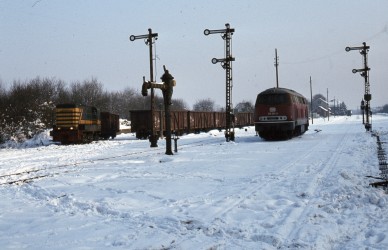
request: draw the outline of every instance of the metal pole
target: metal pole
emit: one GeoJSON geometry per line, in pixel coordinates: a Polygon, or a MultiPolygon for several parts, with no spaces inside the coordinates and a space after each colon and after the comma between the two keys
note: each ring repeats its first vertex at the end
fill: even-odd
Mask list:
{"type": "Polygon", "coordinates": [[[369,76],[369,69],[367,63],[367,49],[370,47],[367,47],[365,41],[363,44],[363,48],[362,53],[364,61],[364,71],[363,73],[365,85],[365,94],[364,98],[365,100],[365,104],[366,124],[366,129],[369,130],[370,123],[369,119],[370,113],[370,95],[369,76]]]}
{"type": "Polygon", "coordinates": [[[169,99],[165,93],[164,95],[165,114],[166,126],[166,155],[173,155],[172,151],[171,138],[171,113],[170,109],[171,97],[169,99]]]}
{"type": "MultiPolygon", "coordinates": [[[[149,47],[150,67],[150,82],[154,82],[153,69],[153,59],[152,50],[153,38],[157,39],[158,35],[157,33],[152,34],[152,29],[150,28],[148,29],[149,33],[146,35],[141,35],[137,36],[133,35],[130,36],[130,41],[134,41],[138,39],[145,39],[146,43],[149,47]]],[[[151,143],[151,147],[157,147],[158,134],[157,136],[155,133],[155,124],[154,109],[155,111],[154,93],[153,86],[151,89],[151,105],[150,109],[151,113],[151,134],[149,138],[149,139],[151,143]]],[[[144,79],[143,82],[145,81],[144,79]]]]}
{"type": "Polygon", "coordinates": [[[204,29],[204,33],[206,36],[210,34],[223,33],[222,37],[225,41],[225,58],[221,59],[213,58],[212,61],[213,64],[220,62],[222,63],[222,67],[226,70],[226,108],[225,106],[226,114],[226,128],[225,135],[226,141],[230,141],[230,140],[234,141],[235,138],[234,133],[234,127],[232,127],[232,119],[233,117],[231,105],[232,107],[232,63],[230,63],[236,59],[231,56],[231,39],[235,28],[230,28],[229,23],[225,23],[226,29],[218,30],[214,30],[204,29]]]}
{"type": "Polygon", "coordinates": [[[365,115],[364,117],[365,113],[364,111],[365,109],[365,104],[363,99],[362,99],[361,104],[360,108],[361,106],[362,116],[362,122],[365,126],[365,115]]]}
{"type": "MultiPolygon", "coordinates": [[[[154,114],[155,106],[154,93],[154,89],[155,88],[151,87],[151,108],[150,106],[151,112],[151,130],[150,143],[151,143],[150,147],[158,147],[157,143],[158,137],[155,133],[155,119],[154,114]]],[[[152,43],[152,29],[150,28],[147,30],[149,31],[148,38],[149,46],[150,66],[150,81],[153,82],[154,82],[153,66],[153,62],[152,43]]]]}
{"type": "Polygon", "coordinates": [[[370,92],[369,73],[368,73],[370,69],[367,64],[367,54],[369,50],[369,45],[368,47],[364,41],[362,47],[346,47],[344,50],[348,52],[352,50],[359,50],[360,54],[363,55],[364,67],[365,68],[359,69],[353,69],[352,72],[354,73],[361,72],[361,76],[364,77],[365,85],[365,90],[364,97],[361,103],[361,107],[363,115],[363,124],[364,124],[367,131],[371,130],[371,124],[369,121],[369,117],[371,113],[370,106],[371,96],[370,92]],[[364,122],[364,112],[365,114],[366,119],[365,124],[364,122]]]}
{"type": "Polygon", "coordinates": [[[329,122],[330,114],[329,99],[328,98],[328,87],[327,90],[327,108],[328,116],[328,120],[329,122]]]}
{"type": "Polygon", "coordinates": [[[275,49],[275,59],[276,75],[276,87],[279,88],[278,72],[278,64],[279,66],[278,60],[277,49],[275,49]]]}
{"type": "Polygon", "coordinates": [[[310,90],[311,100],[310,107],[311,119],[313,125],[313,103],[312,88],[312,84],[311,75],[310,78],[310,90]]]}
{"type": "Polygon", "coordinates": [[[228,30],[225,34],[225,38],[226,60],[225,68],[226,66],[226,131],[226,139],[227,141],[231,140],[234,141],[234,131],[232,131],[232,107],[231,109],[232,102],[231,97],[232,99],[232,87],[231,64],[232,64],[230,59],[231,57],[231,46],[230,42],[231,38],[231,33],[229,30],[230,27],[229,24],[225,24],[228,30]]]}
{"type": "Polygon", "coordinates": [[[175,133],[173,140],[174,138],[174,152],[177,153],[178,152],[177,143],[178,138],[179,139],[177,135],[175,133]]]}

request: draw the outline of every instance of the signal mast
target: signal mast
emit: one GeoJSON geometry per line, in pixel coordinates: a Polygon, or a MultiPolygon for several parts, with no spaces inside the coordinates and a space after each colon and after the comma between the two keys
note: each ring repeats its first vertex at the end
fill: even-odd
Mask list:
{"type": "Polygon", "coordinates": [[[365,124],[365,128],[368,132],[372,127],[370,120],[371,113],[370,106],[371,96],[370,92],[369,73],[368,73],[370,69],[368,66],[367,59],[367,55],[370,48],[370,46],[367,46],[365,42],[363,42],[363,46],[357,47],[346,47],[344,51],[348,52],[352,50],[359,50],[360,54],[363,56],[364,68],[360,69],[354,69],[353,68],[352,73],[356,73],[361,72],[360,76],[364,77],[364,79],[365,91],[363,100],[361,102],[361,110],[362,110],[363,115],[365,110],[365,123],[364,120],[364,114],[363,117],[363,123],[365,124]]]}
{"type": "Polygon", "coordinates": [[[226,70],[226,128],[225,135],[226,141],[234,141],[235,137],[234,132],[234,126],[232,126],[234,122],[234,117],[232,109],[232,61],[235,61],[235,58],[231,54],[231,41],[233,33],[236,29],[230,27],[229,23],[225,23],[226,29],[214,30],[205,29],[203,34],[207,36],[210,34],[215,34],[220,33],[222,34],[222,38],[225,42],[225,57],[221,59],[214,58],[211,60],[213,64],[219,63],[220,61],[222,67],[226,70]]]}
{"type": "MultiPolygon", "coordinates": [[[[154,44],[158,37],[158,33],[152,33],[152,29],[150,27],[148,30],[149,33],[144,35],[137,35],[139,36],[132,35],[129,37],[130,41],[134,41],[138,39],[144,39],[145,43],[145,44],[149,46],[149,50],[150,72],[150,82],[154,82],[154,78],[153,59],[152,48],[152,44],[154,44]]],[[[151,88],[151,99],[150,97],[151,105],[150,109],[151,113],[151,129],[149,139],[150,143],[150,147],[158,147],[157,143],[158,139],[158,135],[156,135],[155,130],[155,123],[154,112],[155,108],[154,89],[152,85],[151,88]]]]}
{"type": "Polygon", "coordinates": [[[275,49],[275,63],[274,65],[276,69],[276,87],[279,88],[278,72],[278,68],[279,64],[278,60],[279,58],[277,54],[277,49],[275,49]]]}

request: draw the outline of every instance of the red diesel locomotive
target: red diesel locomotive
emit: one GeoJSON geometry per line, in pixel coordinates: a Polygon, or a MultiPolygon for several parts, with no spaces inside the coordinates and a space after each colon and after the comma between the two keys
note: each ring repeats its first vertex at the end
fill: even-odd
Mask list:
{"type": "Polygon", "coordinates": [[[266,140],[279,139],[289,139],[295,136],[303,134],[304,132],[308,130],[309,123],[308,110],[308,103],[306,98],[302,95],[293,90],[284,88],[270,88],[258,94],[255,106],[255,129],[259,136],[266,140]]]}

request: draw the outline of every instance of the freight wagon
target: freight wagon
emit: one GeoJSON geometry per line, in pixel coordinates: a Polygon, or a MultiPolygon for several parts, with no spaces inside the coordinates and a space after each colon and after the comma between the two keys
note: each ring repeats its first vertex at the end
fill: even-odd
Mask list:
{"type": "MultiPolygon", "coordinates": [[[[212,112],[190,111],[171,111],[171,130],[177,135],[181,135],[185,133],[198,133],[202,131],[208,131],[214,129],[223,130],[226,126],[226,116],[225,112],[212,112]]],[[[131,129],[138,139],[146,139],[151,134],[152,126],[152,118],[150,110],[134,110],[130,111],[131,129]]],[[[154,111],[154,129],[156,134],[160,135],[162,130],[165,134],[165,116],[164,111],[154,111]]],[[[253,126],[253,113],[238,113],[235,117],[235,127],[253,126]]]]}

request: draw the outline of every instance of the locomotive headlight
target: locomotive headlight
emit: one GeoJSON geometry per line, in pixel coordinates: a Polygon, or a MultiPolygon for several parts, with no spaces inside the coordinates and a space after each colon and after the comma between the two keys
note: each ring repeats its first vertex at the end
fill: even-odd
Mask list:
{"type": "Polygon", "coordinates": [[[71,127],[70,126],[70,130],[73,130],[75,128],[71,127]]]}

